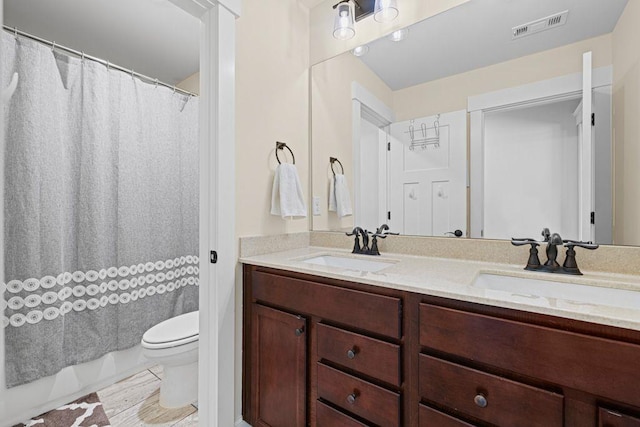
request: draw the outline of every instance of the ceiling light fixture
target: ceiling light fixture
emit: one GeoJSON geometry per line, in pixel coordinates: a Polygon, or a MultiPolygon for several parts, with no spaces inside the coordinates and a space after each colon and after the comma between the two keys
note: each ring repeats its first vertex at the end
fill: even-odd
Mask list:
{"type": "Polygon", "coordinates": [[[376,0],[374,10],[374,19],[378,22],[389,22],[394,20],[398,16],[399,12],[397,2],[397,0],[376,0]]]}
{"type": "Polygon", "coordinates": [[[334,27],[333,34],[334,38],[341,40],[349,40],[355,36],[355,28],[353,8],[349,0],[344,0],[332,7],[338,11],[334,21],[334,27]]]}
{"type": "Polygon", "coordinates": [[[388,36],[389,40],[393,41],[394,42],[399,42],[405,39],[408,35],[408,29],[404,29],[396,30],[388,36]]]}
{"type": "Polygon", "coordinates": [[[357,57],[360,57],[365,55],[369,50],[369,46],[367,45],[362,45],[352,49],[352,54],[357,57]]]}

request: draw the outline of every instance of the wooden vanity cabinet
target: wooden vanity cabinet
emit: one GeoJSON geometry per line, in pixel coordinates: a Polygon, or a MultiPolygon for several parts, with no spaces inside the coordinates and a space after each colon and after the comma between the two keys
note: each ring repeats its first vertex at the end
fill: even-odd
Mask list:
{"type": "Polygon", "coordinates": [[[441,298],[260,267],[244,265],[243,416],[253,426],[285,427],[290,426],[346,427],[357,426],[456,427],[468,426],[621,427],[640,427],[640,332],[551,316],[441,298]]]}
{"type": "Polygon", "coordinates": [[[424,296],[419,306],[420,376],[420,402],[471,425],[526,426],[611,426],[637,426],[640,400],[640,332],[531,313],[424,296]]]}
{"type": "Polygon", "coordinates": [[[252,355],[261,363],[255,364],[252,374],[252,383],[257,385],[251,397],[251,405],[254,409],[255,416],[253,426],[258,427],[265,426],[304,427],[306,423],[306,371],[307,349],[306,335],[307,323],[305,318],[287,313],[254,303],[252,309],[252,355]]]}
{"type": "Polygon", "coordinates": [[[402,311],[404,294],[400,292],[253,266],[244,266],[243,417],[252,426],[284,427],[305,425],[316,426],[368,426],[397,427],[411,424],[407,409],[410,402],[404,398],[406,386],[403,380],[403,356],[409,357],[409,353],[403,352],[404,333],[402,311]],[[296,336],[294,332],[303,327],[305,333],[296,336]],[[281,392],[276,388],[285,383],[285,389],[281,392]],[[300,389],[300,379],[306,382],[300,389]]]}

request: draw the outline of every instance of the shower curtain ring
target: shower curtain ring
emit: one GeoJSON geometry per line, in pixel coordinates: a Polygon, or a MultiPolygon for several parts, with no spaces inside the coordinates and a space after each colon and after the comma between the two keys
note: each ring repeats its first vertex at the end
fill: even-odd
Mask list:
{"type": "Polygon", "coordinates": [[[157,89],[159,81],[157,77],[155,80],[155,86],[157,89]]]}
{"type": "Polygon", "coordinates": [[[106,66],[108,71],[110,71],[110,63],[107,59],[106,61],[106,66]]]}
{"type": "Polygon", "coordinates": [[[81,61],[84,65],[85,59],[85,54],[82,50],[81,55],[81,61]]]}
{"type": "Polygon", "coordinates": [[[53,52],[55,50],[56,46],[56,42],[54,40],[52,43],[51,51],[53,52]]]}
{"type": "Polygon", "coordinates": [[[17,26],[14,26],[14,36],[17,40],[18,36],[18,33],[17,26]]]}
{"type": "Polygon", "coordinates": [[[131,70],[131,76],[132,80],[135,80],[135,72],[132,68],[131,70]]]}

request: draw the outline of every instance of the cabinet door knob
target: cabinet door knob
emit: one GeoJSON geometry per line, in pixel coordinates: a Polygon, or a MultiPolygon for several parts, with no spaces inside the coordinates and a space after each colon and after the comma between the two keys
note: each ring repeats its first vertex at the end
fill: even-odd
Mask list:
{"type": "Polygon", "coordinates": [[[483,394],[477,394],[474,398],[474,402],[477,406],[481,408],[485,408],[488,404],[488,402],[486,398],[483,394]]]}
{"type": "Polygon", "coordinates": [[[356,393],[352,393],[347,396],[347,399],[348,403],[353,404],[355,404],[357,397],[356,393]]]}
{"type": "Polygon", "coordinates": [[[356,356],[356,352],[354,348],[347,350],[347,357],[350,359],[354,359],[356,356]]]}
{"type": "Polygon", "coordinates": [[[295,330],[295,335],[297,336],[301,336],[304,332],[304,327],[300,327],[295,330]]]}

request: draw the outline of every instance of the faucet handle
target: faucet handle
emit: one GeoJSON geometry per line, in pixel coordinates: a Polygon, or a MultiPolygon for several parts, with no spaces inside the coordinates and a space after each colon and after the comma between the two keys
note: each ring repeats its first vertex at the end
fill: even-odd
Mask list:
{"type": "Polygon", "coordinates": [[[539,244],[541,243],[535,240],[536,239],[528,238],[512,238],[511,241],[512,245],[517,246],[523,246],[528,244],[532,245],[532,247],[541,245],[539,244]]]}
{"type": "Polygon", "coordinates": [[[584,242],[572,240],[564,240],[563,242],[565,247],[567,248],[565,260],[563,264],[563,271],[568,274],[581,275],[582,274],[578,267],[576,260],[576,253],[574,247],[576,246],[584,248],[584,249],[593,250],[597,249],[600,246],[591,242],[584,242]]]}
{"type": "Polygon", "coordinates": [[[513,246],[518,246],[531,245],[529,252],[529,258],[526,265],[525,270],[529,270],[533,271],[537,270],[541,268],[541,264],[538,255],[538,250],[537,248],[541,243],[531,238],[512,238],[511,242],[513,246]]]}
{"type": "Polygon", "coordinates": [[[361,227],[357,226],[353,228],[352,232],[348,233],[350,232],[344,233],[348,236],[352,236],[357,235],[359,231],[362,231],[361,227]]]}
{"type": "Polygon", "coordinates": [[[563,242],[564,246],[568,248],[579,247],[590,250],[594,250],[600,247],[599,246],[599,245],[592,242],[586,242],[571,240],[563,240],[563,242]]]}
{"type": "Polygon", "coordinates": [[[389,230],[389,226],[385,223],[384,223],[376,230],[375,234],[379,235],[383,234],[384,231],[389,230]]]}
{"type": "Polygon", "coordinates": [[[389,232],[389,226],[386,224],[382,224],[376,231],[375,233],[372,233],[374,237],[386,238],[386,236],[391,235],[399,235],[399,233],[389,232]]]}
{"type": "Polygon", "coordinates": [[[356,254],[361,252],[360,240],[359,239],[358,232],[361,230],[360,227],[355,227],[351,233],[344,233],[348,236],[355,236],[354,242],[354,246],[352,252],[352,253],[356,254]]]}

